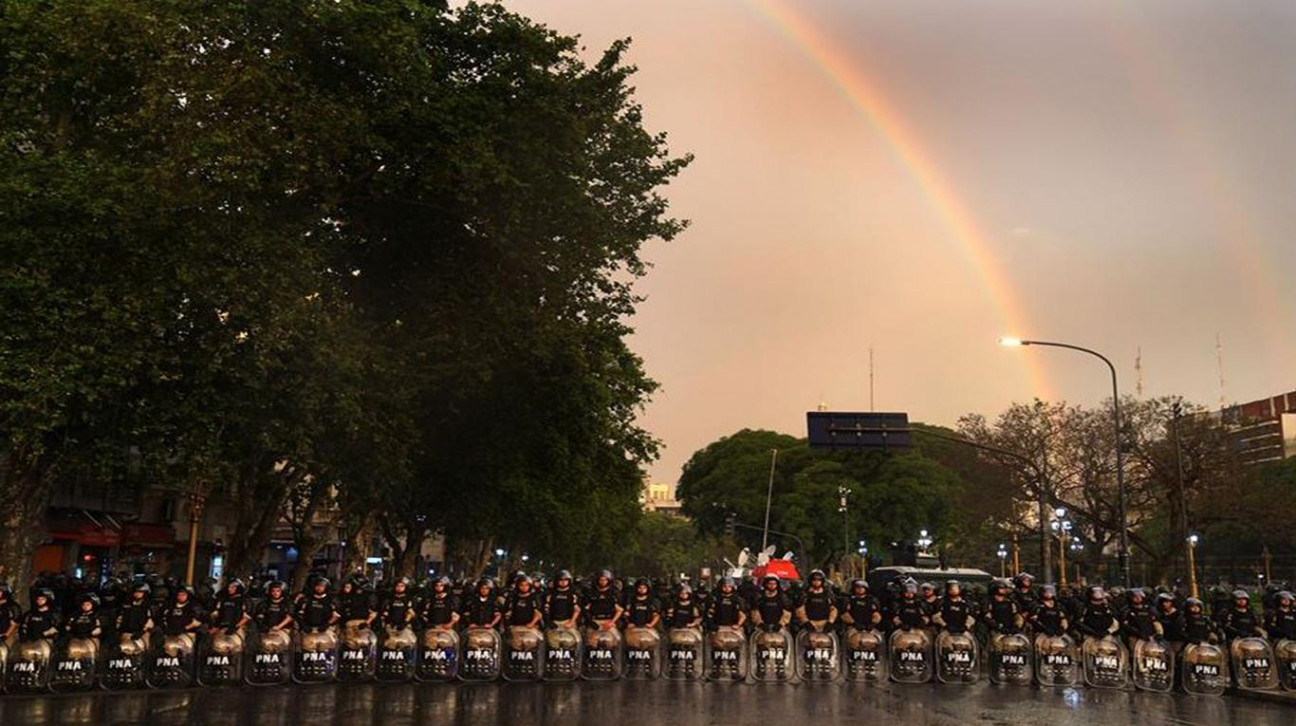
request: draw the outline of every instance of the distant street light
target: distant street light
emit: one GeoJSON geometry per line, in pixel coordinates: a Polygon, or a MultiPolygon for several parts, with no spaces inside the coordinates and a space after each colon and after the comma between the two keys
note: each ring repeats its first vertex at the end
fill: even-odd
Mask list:
{"type": "Polygon", "coordinates": [[[997,555],[1001,563],[1001,571],[1000,578],[1006,577],[1006,561],[1009,553],[1007,548],[1003,542],[998,545],[997,555]]]}
{"type": "Polygon", "coordinates": [[[1096,357],[1105,363],[1111,374],[1113,402],[1113,416],[1115,431],[1116,474],[1118,490],[1119,528],[1119,549],[1118,556],[1120,565],[1122,585],[1130,587],[1130,559],[1127,517],[1127,494],[1124,480],[1123,467],[1121,414],[1117,372],[1113,363],[1105,356],[1091,349],[1065,343],[1022,339],[1011,337],[1000,338],[1000,344],[1006,347],[1041,346],[1062,348],[1084,353],[1096,357]]]}
{"type": "Polygon", "coordinates": [[[1066,559],[1067,541],[1070,537],[1072,522],[1066,519],[1066,508],[1058,507],[1053,514],[1058,518],[1051,522],[1051,527],[1057,537],[1059,553],[1059,580],[1061,586],[1066,587],[1068,583],[1067,578],[1066,559]]]}
{"type": "Polygon", "coordinates": [[[919,539],[917,539],[916,543],[920,551],[925,554],[930,546],[933,544],[933,540],[929,535],[928,531],[924,529],[920,531],[919,539]]]}
{"type": "Polygon", "coordinates": [[[1187,539],[1189,547],[1187,551],[1188,559],[1190,595],[1195,598],[1199,596],[1198,584],[1195,566],[1195,550],[1200,538],[1197,534],[1192,534],[1187,539]]]}

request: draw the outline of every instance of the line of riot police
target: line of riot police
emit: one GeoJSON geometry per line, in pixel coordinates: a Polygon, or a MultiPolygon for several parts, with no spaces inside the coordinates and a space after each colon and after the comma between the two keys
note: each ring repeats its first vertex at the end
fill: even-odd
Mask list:
{"type": "Polygon", "coordinates": [[[185,686],[369,681],[608,680],[617,678],[734,681],[872,681],[968,683],[979,680],[983,668],[993,683],[1088,686],[1219,694],[1232,682],[1243,689],[1296,688],[1296,617],[1289,592],[1268,592],[1263,616],[1253,612],[1248,594],[1239,590],[1231,601],[1215,597],[1212,618],[1199,600],[1160,593],[1153,602],[1142,590],[1108,593],[1099,586],[1077,593],[1036,586],[1029,575],[992,583],[982,602],[972,601],[956,581],[936,585],[899,579],[874,596],[865,580],[855,580],[840,594],[819,570],[800,583],[722,579],[713,591],[640,579],[629,588],[603,570],[585,588],[564,570],[547,584],[519,574],[500,590],[487,578],[468,588],[442,578],[416,588],[402,577],[379,593],[365,577],[352,576],[334,593],[328,580],[315,576],[294,596],[281,581],[270,581],[249,594],[239,579],[200,595],[175,583],[140,581],[126,587],[109,581],[98,593],[73,583],[61,603],[50,586],[33,587],[30,610],[22,613],[8,588],[0,587],[0,672],[8,692],[185,686]]]}

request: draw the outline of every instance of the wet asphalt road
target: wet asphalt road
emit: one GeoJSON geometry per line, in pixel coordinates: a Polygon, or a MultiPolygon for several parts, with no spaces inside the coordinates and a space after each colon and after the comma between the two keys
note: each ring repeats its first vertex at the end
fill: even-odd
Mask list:
{"type": "Polygon", "coordinates": [[[573,726],[708,726],[726,724],[800,725],[812,720],[821,723],[968,724],[1101,724],[1107,726],[1122,724],[1242,724],[1262,726],[1296,723],[1296,707],[1236,697],[1204,698],[1072,688],[1047,690],[979,684],[970,686],[826,684],[750,684],[734,685],[626,681],[614,683],[541,684],[288,686],[263,689],[198,689],[174,692],[72,694],[48,697],[0,696],[0,723],[4,726],[41,726],[59,724],[172,724],[226,726],[343,726],[468,725],[573,726]]]}

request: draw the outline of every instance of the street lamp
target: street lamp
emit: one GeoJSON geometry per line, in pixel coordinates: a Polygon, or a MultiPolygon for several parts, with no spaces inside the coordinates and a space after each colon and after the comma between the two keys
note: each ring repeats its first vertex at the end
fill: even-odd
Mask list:
{"type": "Polygon", "coordinates": [[[778,453],[778,449],[770,449],[771,459],[767,490],[767,500],[765,510],[765,517],[761,549],[763,551],[767,549],[772,498],[772,493],[778,453]]]}
{"type": "Polygon", "coordinates": [[[1190,595],[1195,598],[1199,596],[1198,584],[1196,575],[1195,564],[1195,550],[1199,540],[1199,536],[1195,533],[1188,536],[1187,541],[1189,546],[1187,551],[1188,557],[1189,577],[1190,595]]]}
{"type": "Polygon", "coordinates": [[[998,546],[997,555],[1001,563],[1001,578],[1006,577],[1006,561],[1009,553],[1004,543],[1000,543],[998,546]]]}
{"type": "Polygon", "coordinates": [[[858,541],[858,553],[861,559],[861,577],[867,577],[867,568],[868,562],[867,558],[868,552],[868,548],[865,540],[862,539],[858,541]]]}
{"type": "Polygon", "coordinates": [[[933,544],[933,540],[929,535],[928,530],[922,529],[916,543],[920,551],[925,554],[930,546],[933,544]]]}
{"type": "Polygon", "coordinates": [[[844,565],[849,568],[849,555],[850,551],[849,542],[849,527],[848,498],[851,492],[850,488],[844,485],[839,485],[837,491],[839,498],[839,511],[842,515],[843,525],[843,543],[844,547],[843,554],[844,565]]]}
{"type": "Polygon", "coordinates": [[[1109,369],[1111,378],[1113,401],[1113,417],[1115,432],[1116,475],[1118,488],[1119,530],[1119,558],[1122,582],[1127,588],[1130,584],[1130,558],[1127,523],[1127,496],[1123,472],[1122,437],[1121,414],[1117,372],[1113,363],[1105,356],[1093,350],[1072,344],[1005,337],[1000,339],[1000,344],[1006,347],[1019,347],[1032,345],[1061,348],[1084,353],[1100,359],[1109,369]]]}
{"type": "Polygon", "coordinates": [[[1072,522],[1066,519],[1066,508],[1060,507],[1054,511],[1056,518],[1051,523],[1051,527],[1058,541],[1060,583],[1064,588],[1068,584],[1067,580],[1066,559],[1067,541],[1070,537],[1070,533],[1072,529],[1072,522]]]}

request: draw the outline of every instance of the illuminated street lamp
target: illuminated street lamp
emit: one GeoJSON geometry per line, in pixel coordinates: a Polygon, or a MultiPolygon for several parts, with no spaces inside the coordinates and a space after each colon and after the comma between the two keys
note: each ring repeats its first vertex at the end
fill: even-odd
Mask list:
{"type": "Polygon", "coordinates": [[[933,543],[933,540],[930,536],[928,530],[922,529],[916,543],[921,553],[926,553],[933,543]]]}
{"type": "Polygon", "coordinates": [[[1066,508],[1058,507],[1054,513],[1056,517],[1050,525],[1058,541],[1060,584],[1064,587],[1068,585],[1067,578],[1066,559],[1067,541],[1071,538],[1072,522],[1066,519],[1066,508]]]}
{"type": "Polygon", "coordinates": [[[1084,353],[1100,359],[1109,369],[1111,378],[1113,401],[1113,419],[1115,431],[1116,474],[1118,493],[1119,525],[1119,550],[1118,555],[1121,573],[1121,584],[1128,588],[1130,584],[1130,562],[1127,517],[1127,494],[1124,479],[1123,466],[1121,413],[1117,373],[1115,366],[1107,357],[1091,349],[1065,343],[1022,339],[1013,337],[1000,338],[1000,344],[1006,347],[1041,346],[1062,348],[1084,353]]]}
{"type": "Polygon", "coordinates": [[[1006,577],[1006,561],[1009,553],[1007,548],[1003,542],[998,545],[997,555],[1001,563],[1001,578],[1006,577]]]}
{"type": "Polygon", "coordinates": [[[1189,545],[1187,553],[1188,555],[1189,580],[1190,592],[1191,596],[1195,598],[1199,596],[1198,585],[1195,567],[1195,550],[1199,540],[1199,536],[1195,533],[1190,535],[1187,539],[1189,545]]]}

